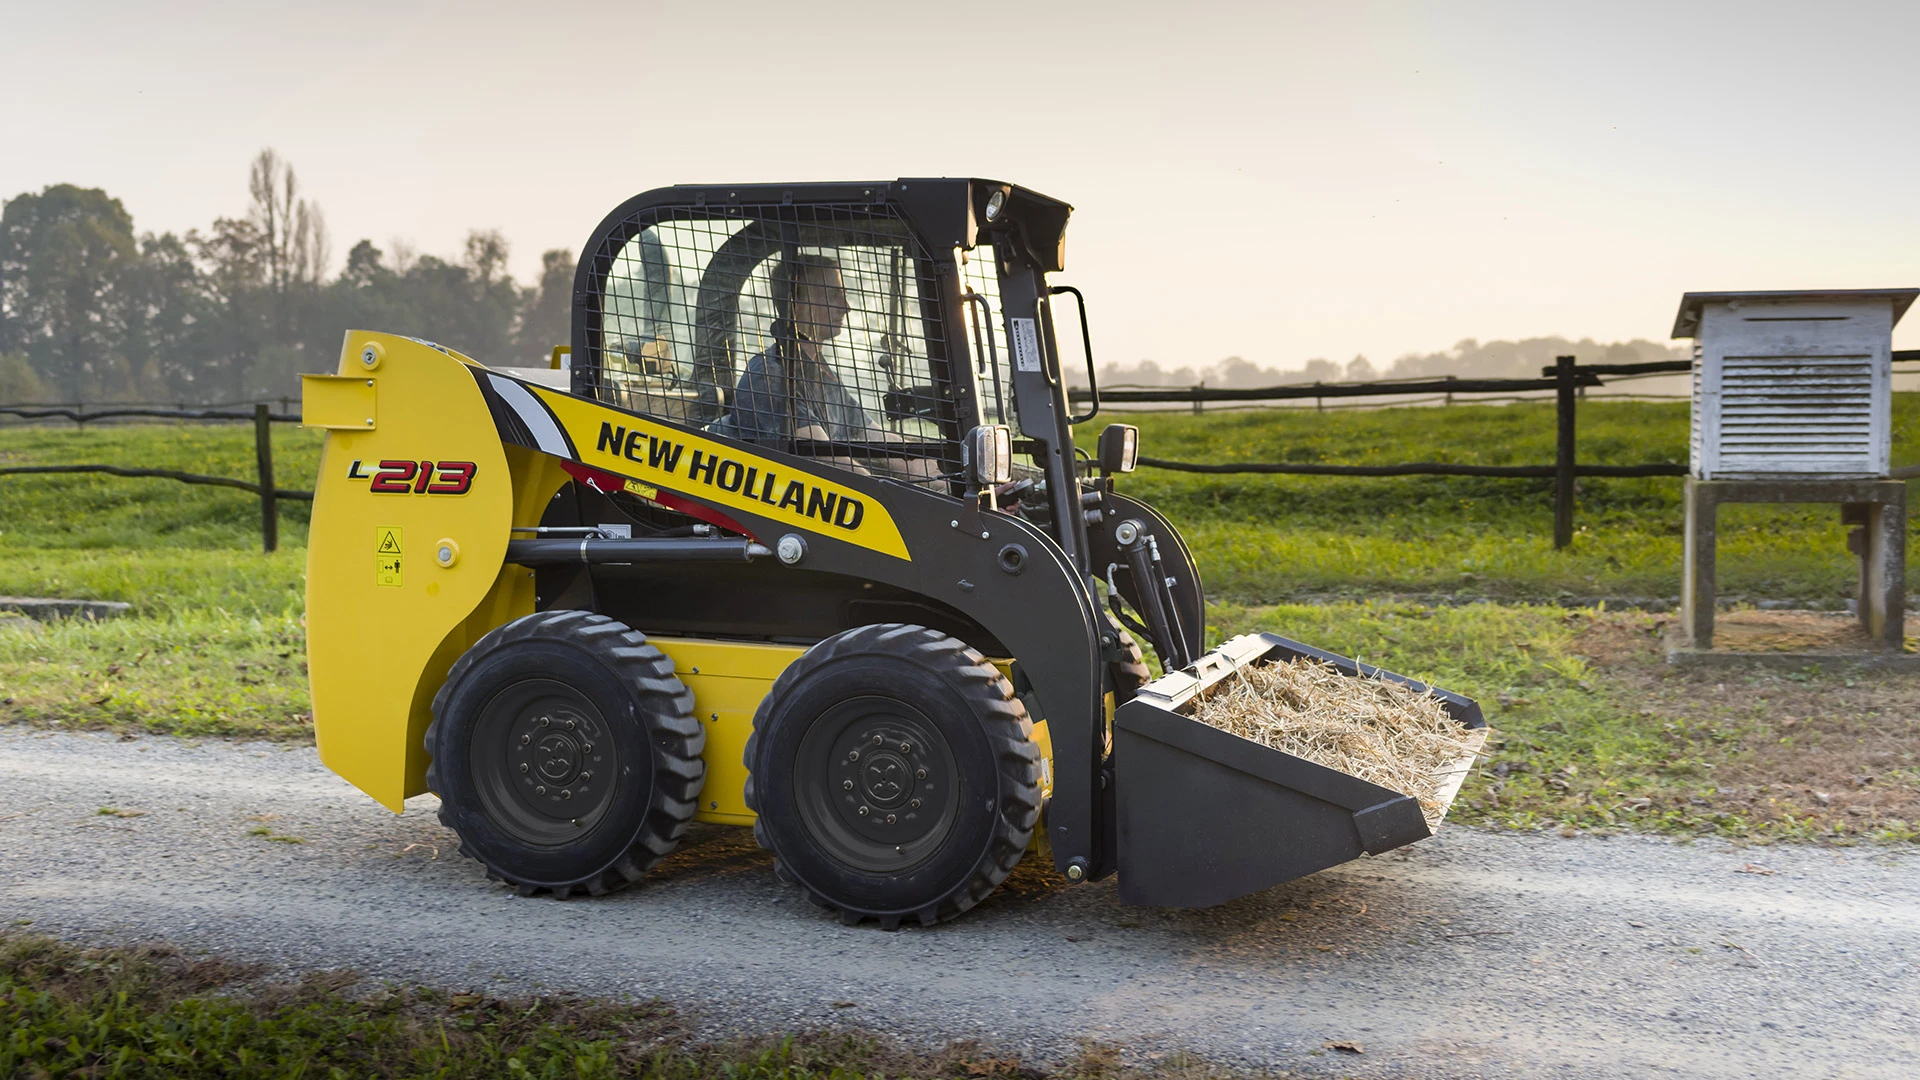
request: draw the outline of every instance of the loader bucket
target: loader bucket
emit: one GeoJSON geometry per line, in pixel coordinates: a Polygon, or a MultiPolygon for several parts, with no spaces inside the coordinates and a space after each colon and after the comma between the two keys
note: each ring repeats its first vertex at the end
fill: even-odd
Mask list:
{"type": "Polygon", "coordinates": [[[1322,661],[1353,677],[1376,677],[1434,693],[1448,714],[1469,730],[1471,748],[1447,768],[1439,795],[1449,808],[1485,737],[1485,722],[1474,700],[1271,634],[1250,634],[1230,640],[1187,667],[1149,683],[1114,716],[1119,894],[1123,903],[1190,908],[1212,906],[1370,854],[1379,854],[1433,835],[1416,798],[1191,720],[1196,703],[1212,688],[1245,667],[1300,658],[1322,661]]]}

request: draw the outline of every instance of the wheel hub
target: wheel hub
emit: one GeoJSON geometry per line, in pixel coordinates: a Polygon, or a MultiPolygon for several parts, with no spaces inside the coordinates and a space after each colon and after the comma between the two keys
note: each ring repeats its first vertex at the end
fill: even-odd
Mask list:
{"type": "Polygon", "coordinates": [[[934,724],[913,708],[889,699],[865,698],[832,707],[810,726],[796,761],[796,783],[801,789],[801,816],[808,829],[841,860],[864,871],[894,872],[922,861],[943,842],[953,823],[959,777],[949,746],[934,724]]]}
{"type": "Polygon", "coordinates": [[[524,841],[539,844],[562,843],[577,836],[599,818],[612,794],[613,765],[611,739],[596,708],[573,689],[546,679],[526,680],[502,691],[485,708],[475,734],[474,775],[497,822],[524,841]]]}

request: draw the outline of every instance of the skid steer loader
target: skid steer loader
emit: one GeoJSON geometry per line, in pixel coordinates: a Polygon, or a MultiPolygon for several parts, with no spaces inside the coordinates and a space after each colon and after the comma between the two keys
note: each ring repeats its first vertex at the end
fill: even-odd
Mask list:
{"type": "MultiPolygon", "coordinates": [[[[1136,429],[1111,424],[1088,455],[1070,437],[1099,410],[1070,413],[1055,308],[1072,300],[1088,381],[1095,379],[1081,293],[1058,284],[1069,205],[1014,185],[979,179],[909,179],[882,183],[673,187],[643,193],[610,213],[585,244],[574,285],[572,339],[542,367],[488,366],[441,345],[389,334],[349,331],[336,374],[305,377],[304,423],[327,430],[311,527],[307,612],[315,731],[324,763],[389,808],[431,790],[466,853],[523,894],[598,894],[636,882],[698,821],[751,825],[781,877],[848,921],[937,923],[978,904],[1033,847],[1070,883],[1117,875],[1123,902],[1205,907],[1431,834],[1415,799],[1189,720],[1195,701],[1243,666],[1311,655],[1354,675],[1410,681],[1265,633],[1207,650],[1200,575],[1177,529],[1118,485],[1138,454],[1136,429]],[[1130,630],[1150,643],[1168,674],[1153,682],[1130,630]]],[[[1465,729],[1485,726],[1473,701],[1434,691],[1465,729]]]]}

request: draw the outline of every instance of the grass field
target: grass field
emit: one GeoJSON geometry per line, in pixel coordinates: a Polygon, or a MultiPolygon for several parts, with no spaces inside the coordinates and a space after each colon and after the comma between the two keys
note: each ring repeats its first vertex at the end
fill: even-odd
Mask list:
{"type": "MultiPolygon", "coordinates": [[[[1671,598],[1679,593],[1682,482],[1674,478],[1580,480],[1575,540],[1565,552],[1552,549],[1552,481],[1439,477],[1369,478],[1190,474],[1141,468],[1125,486],[1169,514],[1197,549],[1210,594],[1243,602],[1267,602],[1304,596],[1430,593],[1546,601],[1568,598],[1671,598]]],[[[1277,462],[1360,464],[1430,461],[1488,465],[1552,464],[1556,418],[1550,402],[1506,405],[1389,409],[1318,414],[1302,409],[1204,414],[1133,413],[1124,418],[1140,426],[1143,455],[1198,463],[1277,462]]],[[[1721,594],[1842,604],[1855,572],[1835,506],[1735,506],[1721,510],[1719,571],[1721,594]]],[[[1687,403],[1593,402],[1580,407],[1578,460],[1595,464],[1686,463],[1687,403]]],[[[1892,454],[1897,465],[1920,459],[1920,394],[1895,394],[1892,454]]],[[[1096,431],[1082,433],[1088,450],[1096,431]]]]}
{"type": "MultiPolygon", "coordinates": [[[[1912,838],[1920,821],[1920,769],[1902,738],[1920,695],[1901,678],[1817,671],[1700,676],[1668,671],[1654,643],[1661,616],[1559,605],[1566,597],[1669,596],[1676,592],[1680,524],[1677,480],[1587,481],[1573,550],[1550,549],[1550,496],[1536,481],[1196,476],[1141,470],[1127,484],[1185,527],[1213,596],[1212,637],[1254,628],[1274,629],[1480,698],[1502,738],[1462,797],[1459,819],[1514,827],[1625,828],[1754,838],[1912,838]],[[1431,593],[1493,597],[1498,603],[1436,604],[1431,593]]],[[[43,725],[213,735],[310,738],[301,617],[305,506],[285,503],[281,553],[258,552],[258,503],[241,492],[108,477],[0,477],[0,593],[129,600],[134,618],[0,631],[0,718],[43,725]]],[[[1273,412],[1138,416],[1147,453],[1181,459],[1534,462],[1551,459],[1551,410],[1525,405],[1333,413],[1273,412]]],[[[1731,508],[1722,526],[1724,590],[1836,603],[1853,573],[1832,508],[1731,508]]],[[[0,429],[0,463],[132,462],[245,478],[253,466],[249,427],[0,429]]],[[[1582,456],[1598,461],[1682,460],[1685,406],[1596,403],[1584,408],[1582,456]]],[[[291,427],[275,434],[281,486],[310,486],[319,438],[291,427]]],[[[1897,397],[1896,461],[1920,453],[1920,395],[1897,397]]]]}
{"type": "Polygon", "coordinates": [[[1114,1052],[1090,1046],[1076,1060],[1052,1069],[1037,1069],[960,1044],[932,1054],[842,1031],[699,1041],[674,1009],[661,1003],[617,1004],[559,997],[505,999],[429,988],[368,985],[352,973],[313,972],[297,983],[272,982],[258,969],[214,959],[193,959],[166,947],[80,950],[45,937],[0,930],[0,1074],[8,1077],[233,1078],[464,1077],[612,1078],[651,1077],[666,1080],[856,1080],[1002,1077],[1017,1080],[1158,1078],[1196,1080],[1230,1075],[1182,1058],[1169,1059],[1149,1072],[1119,1067],[1114,1052]]]}

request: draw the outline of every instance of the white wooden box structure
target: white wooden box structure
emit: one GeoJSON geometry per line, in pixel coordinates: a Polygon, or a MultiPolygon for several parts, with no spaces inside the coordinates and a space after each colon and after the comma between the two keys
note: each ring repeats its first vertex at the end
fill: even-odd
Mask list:
{"type": "Polygon", "coordinates": [[[1673,330],[1673,338],[1695,338],[1691,424],[1691,474],[1698,479],[1850,479],[1887,477],[1889,464],[1892,329],[1919,293],[1920,289],[1717,292],[1685,293],[1673,330]]]}

